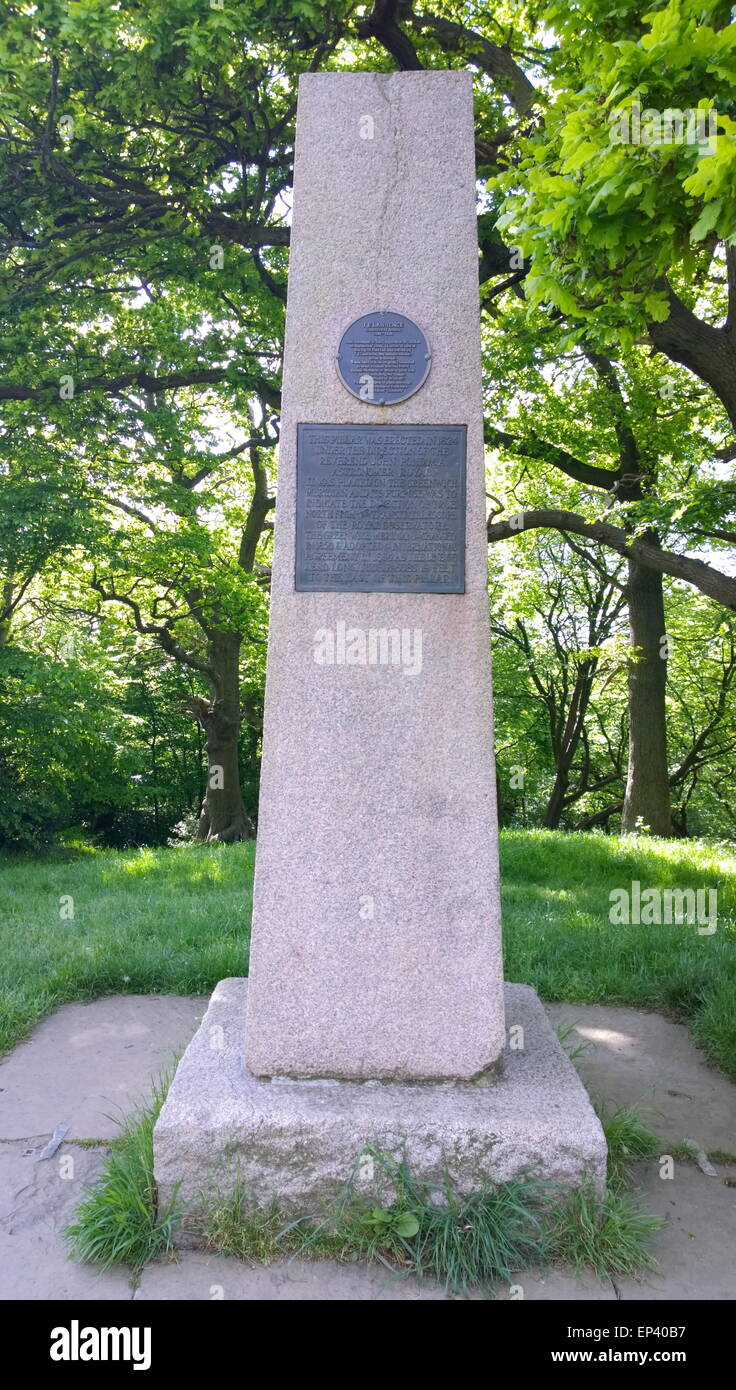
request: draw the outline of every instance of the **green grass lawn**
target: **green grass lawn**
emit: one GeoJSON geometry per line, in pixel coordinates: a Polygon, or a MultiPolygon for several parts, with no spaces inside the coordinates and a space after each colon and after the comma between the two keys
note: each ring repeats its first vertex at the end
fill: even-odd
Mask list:
{"type": "MultiPolygon", "coordinates": [[[[736,1081],[736,854],[704,843],[521,831],[502,834],[501,853],[507,979],[531,983],[545,999],[636,1005],[658,1010],[687,1023],[708,1056],[736,1081]],[[645,888],[717,888],[718,924],[714,935],[700,935],[693,925],[611,925],[609,891],[629,887],[635,879],[645,888]]],[[[46,859],[6,858],[0,859],[0,1050],[7,1050],[56,1004],[114,993],[206,993],[224,976],[246,973],[254,846],[249,844],[134,851],[60,851],[46,859]],[[59,915],[69,897],[73,900],[74,919],[59,915]]]]}

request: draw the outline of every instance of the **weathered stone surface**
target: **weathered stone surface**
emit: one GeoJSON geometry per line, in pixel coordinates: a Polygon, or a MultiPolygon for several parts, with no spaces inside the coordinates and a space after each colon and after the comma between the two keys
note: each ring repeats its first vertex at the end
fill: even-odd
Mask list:
{"type": "MultiPolygon", "coordinates": [[[[218,984],[204,1020],[179,1065],[154,1133],[155,1173],[160,1200],[166,1201],[178,1182],[182,1199],[196,1209],[203,1193],[227,1192],[238,1174],[256,1203],[264,1204],[276,1196],[287,1210],[310,1211],[332,1199],[349,1176],[367,1143],[399,1156],[405,1152],[417,1177],[439,1180],[445,1170],[462,1191],[472,1192],[488,1181],[505,1182],[526,1171],[570,1185],[587,1177],[601,1185],[605,1182],[606,1148],[603,1132],[587,1095],[532,989],[522,985],[506,985],[506,1014],[524,1048],[505,1052],[501,1073],[491,1082],[398,1083],[369,1081],[258,1079],[243,1066],[242,1046],[247,980],[229,979],[218,984]]],[[[375,1184],[379,1169],[373,1178],[361,1178],[360,1191],[386,1196],[375,1184]]]]}
{"type": "Polygon", "coordinates": [[[107,1149],[88,1150],[64,1143],[53,1160],[40,1160],[42,1140],[31,1149],[32,1141],[22,1140],[0,1144],[0,1300],[52,1300],[56,1301],[121,1300],[132,1298],[129,1269],[119,1267],[102,1272],[98,1266],[80,1263],[72,1258],[64,1235],[89,1187],[98,1177],[108,1157],[107,1149]]]}
{"type": "Polygon", "coordinates": [[[173,1066],[201,1022],[208,1001],[206,997],[188,997],[125,995],[63,1005],[42,1021],[0,1063],[0,1140],[43,1136],[45,1143],[58,1123],[69,1123],[69,1138],[107,1138],[119,1135],[121,1118],[150,1096],[152,1083],[173,1066]]]}
{"type": "MultiPolygon", "coordinates": [[[[421,1282],[409,1277],[396,1277],[395,1273],[378,1264],[370,1266],[361,1263],[339,1264],[331,1261],[283,1260],[253,1265],[234,1259],[187,1250],[173,1263],[148,1265],[143,1272],[133,1301],[211,1301],[214,1297],[229,1301],[419,1301],[444,1301],[447,1297],[445,1290],[429,1278],[421,1282]]],[[[483,1295],[474,1292],[472,1297],[477,1300],[483,1295]]]]}
{"type": "Polygon", "coordinates": [[[246,1063],[256,1075],[402,1079],[470,1078],[494,1064],[504,1044],[487,584],[472,88],[468,72],[308,74],[300,82],[292,239],[253,930],[246,1063]],[[295,592],[296,424],[451,424],[467,426],[465,593],[295,592]],[[356,317],[384,307],[410,316],[427,336],[433,355],[429,379],[409,401],[384,407],[356,399],[341,383],[334,360],[343,331],[356,317]],[[315,651],[340,624],[343,633],[392,631],[407,634],[408,659],[385,663],[318,662],[315,651]]]}
{"type": "Polygon", "coordinates": [[[687,1136],[693,1137],[705,1149],[736,1153],[736,1094],[733,1083],[721,1072],[709,1065],[685,1027],[652,1011],[603,1005],[557,1003],[546,1006],[554,1027],[574,1029],[570,1042],[579,1052],[575,1064],[589,1092],[604,1096],[611,1108],[634,1105],[644,1112],[650,1127],[670,1144],[678,1144],[687,1136]]]}

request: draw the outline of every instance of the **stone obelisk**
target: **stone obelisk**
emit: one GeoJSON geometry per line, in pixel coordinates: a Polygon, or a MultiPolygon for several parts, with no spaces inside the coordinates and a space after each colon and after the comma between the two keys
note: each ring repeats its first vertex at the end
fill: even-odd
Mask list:
{"type": "Polygon", "coordinates": [[[601,1125],[533,990],[502,982],[487,590],[472,88],[465,72],[308,74],[300,82],[284,382],[250,979],[222,980],[178,1068],[154,1131],[154,1173],[162,1203],[177,1195],[196,1217],[182,1235],[196,1243],[201,1194],[244,1184],[252,1201],[304,1213],[331,1202],[352,1174],[382,1202],[392,1198],[370,1154],[376,1147],[408,1160],[415,1176],[470,1192],[529,1173],[565,1182],[605,1182],[606,1150],[601,1125]]]}
{"type": "Polygon", "coordinates": [[[415,74],[314,74],[300,81],[265,714],[246,1048],[246,1064],[256,1074],[349,1078],[469,1078],[494,1065],[503,1047],[504,1031],[489,637],[472,87],[467,73],[427,72],[415,74]],[[315,460],[314,471],[333,469],[323,497],[353,564],[322,565],[307,591],[297,589],[298,429],[304,425],[373,427],[362,435],[345,428],[315,460]],[[459,495],[447,473],[440,430],[409,437],[406,426],[462,426],[466,441],[465,507],[459,534],[428,551],[459,495]],[[362,318],[353,342],[357,391],[346,385],[335,362],[346,328],[362,318]],[[371,527],[371,486],[392,470],[421,493],[416,509],[395,479],[387,478],[371,527]],[[463,592],[436,592],[456,558],[463,592]],[[420,332],[419,352],[398,328],[405,317],[420,332]],[[387,579],[425,591],[373,591],[387,579]],[[426,371],[424,382],[398,403],[379,401],[413,387],[426,371]],[[374,545],[383,543],[382,567],[375,564],[374,545]]]}

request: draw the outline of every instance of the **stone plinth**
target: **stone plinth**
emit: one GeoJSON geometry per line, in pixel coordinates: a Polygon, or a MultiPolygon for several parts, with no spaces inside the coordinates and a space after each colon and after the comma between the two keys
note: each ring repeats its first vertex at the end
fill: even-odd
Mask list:
{"type": "Polygon", "coordinates": [[[283,399],[251,962],[246,1063],[260,1076],[414,1079],[470,1078],[495,1064],[504,1043],[487,583],[472,87],[469,73],[439,71],[395,74],[310,74],[300,81],[283,399]],[[465,593],[295,592],[297,424],[459,425],[467,428],[465,593]],[[432,350],[432,366],[426,382],[408,401],[388,407],[357,400],[340,381],[335,358],[344,330],[353,320],[383,307],[407,316],[421,328],[432,350]],[[339,660],[340,634],[400,633],[400,660],[357,663],[339,660]],[[331,633],[334,660],[322,660],[331,633]]]}
{"type": "MultiPolygon", "coordinates": [[[[217,986],[204,1020],[179,1065],[154,1133],[154,1154],[159,1200],[166,1203],[177,1185],[190,1214],[183,1239],[192,1241],[202,1194],[228,1193],[238,1178],[256,1205],[267,1205],[275,1196],[285,1212],[306,1213],[325,1208],[339,1193],[368,1144],[407,1158],[415,1177],[439,1182],[446,1172],[462,1193],[473,1193],[488,1183],[502,1183],[526,1174],[573,1186],[587,1179],[601,1190],[605,1184],[606,1144],[599,1120],[535,993],[527,986],[509,984],[505,986],[507,1016],[522,1047],[506,1050],[499,1073],[491,1082],[413,1083],[259,1080],[243,1066],[242,1042],[248,981],[228,978],[217,986]]],[[[357,1192],[389,1201],[377,1165],[372,1178],[360,1164],[361,1177],[356,1177],[357,1192]]]]}

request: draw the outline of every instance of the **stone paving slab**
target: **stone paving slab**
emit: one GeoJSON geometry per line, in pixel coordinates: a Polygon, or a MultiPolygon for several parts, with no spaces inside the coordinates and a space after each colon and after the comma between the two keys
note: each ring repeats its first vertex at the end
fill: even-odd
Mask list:
{"type": "MultiPolygon", "coordinates": [[[[379,1300],[446,1301],[445,1290],[429,1282],[407,1277],[395,1278],[379,1266],[343,1265],[332,1262],[280,1261],[264,1266],[248,1266],[237,1260],[185,1251],[179,1263],[149,1265],[143,1273],[140,1286],[133,1297],[137,1300],[176,1300],[199,1301],[215,1299],[234,1300],[299,1301],[334,1300],[338,1301],[379,1300]]],[[[522,1287],[524,1300],[556,1299],[616,1301],[616,1293],[610,1281],[602,1283],[587,1275],[579,1279],[559,1271],[551,1271],[543,1277],[533,1274],[520,1274],[514,1288],[522,1287]]],[[[510,1287],[495,1290],[494,1299],[507,1302],[511,1295],[510,1287]]],[[[484,1301],[485,1295],[474,1291],[468,1301],[484,1301]]]]}
{"type": "Polygon", "coordinates": [[[114,1117],[122,1118],[137,1103],[150,1097],[152,1082],[168,1069],[186,1046],[205,1011],[209,997],[143,996],[109,996],[92,1002],[63,1005],[44,1020],[0,1062],[0,1139],[10,1139],[49,1135],[59,1122],[70,1125],[69,1138],[110,1138],[119,1131],[114,1117]]]}
{"type": "Polygon", "coordinates": [[[717,1176],[713,1178],[705,1176],[694,1163],[676,1161],[673,1179],[662,1179],[658,1164],[634,1165],[637,1188],[642,1192],[644,1206],[648,1212],[665,1218],[665,1225],[652,1242],[652,1251],[660,1267],[642,1282],[619,1278],[614,1281],[621,1300],[733,1300],[736,1296],[736,1187],[726,1186],[726,1178],[736,1185],[736,1166],[716,1164],[717,1176]]]}
{"type": "Polygon", "coordinates": [[[394,1279],[386,1269],[358,1264],[344,1265],[329,1261],[280,1261],[265,1265],[250,1266],[234,1259],[185,1251],[179,1263],[151,1264],[145,1269],[134,1298],[143,1301],[178,1300],[197,1301],[218,1299],[245,1301],[259,1300],[272,1301],[440,1300],[445,1298],[443,1289],[407,1278],[394,1279]]]}
{"type": "Polygon", "coordinates": [[[723,1074],[712,1068],[685,1028],[653,1012],[620,1007],[561,1003],[544,1005],[555,1027],[574,1025],[574,1031],[564,1044],[569,1051],[588,1044],[574,1062],[590,1094],[603,1096],[615,1108],[636,1103],[647,1115],[648,1124],[656,1132],[675,1142],[687,1137],[698,1140],[705,1149],[720,1149],[736,1155],[736,1088],[723,1074]]]}
{"type": "Polygon", "coordinates": [[[83,1188],[102,1170],[107,1154],[107,1149],[86,1149],[64,1144],[52,1159],[40,1160],[41,1142],[30,1153],[27,1141],[0,1145],[0,1300],[131,1300],[132,1291],[127,1270],[115,1269],[102,1273],[94,1267],[69,1259],[62,1233],[71,1220],[83,1196],[83,1188]]]}
{"type": "Polygon", "coordinates": [[[517,1272],[513,1286],[500,1286],[495,1292],[495,1299],[499,1301],[510,1301],[519,1297],[518,1289],[522,1291],[524,1301],[617,1301],[616,1291],[610,1279],[600,1280],[593,1274],[586,1272],[578,1277],[563,1271],[554,1269],[542,1275],[527,1271],[517,1272]]]}

